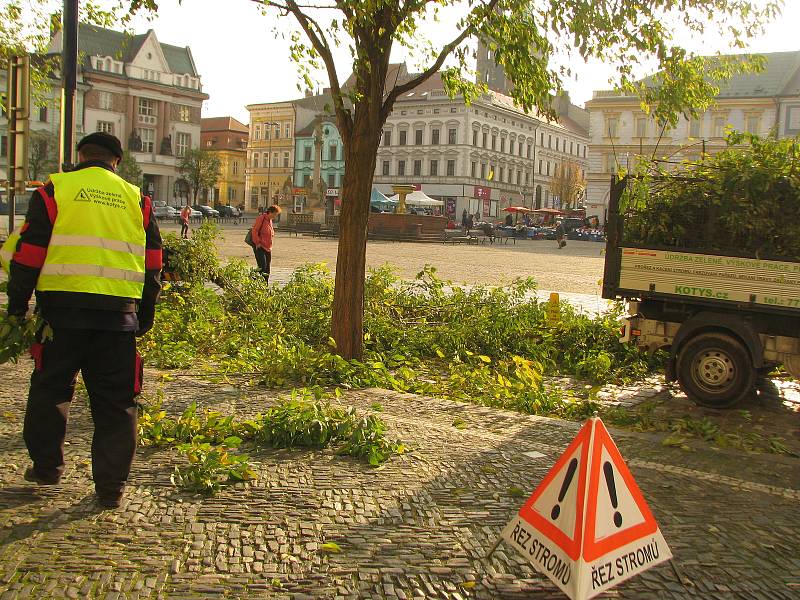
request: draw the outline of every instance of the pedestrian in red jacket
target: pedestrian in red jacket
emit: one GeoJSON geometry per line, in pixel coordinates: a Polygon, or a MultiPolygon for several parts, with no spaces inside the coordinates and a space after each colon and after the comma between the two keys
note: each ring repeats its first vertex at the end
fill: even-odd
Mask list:
{"type": "Polygon", "coordinates": [[[273,245],[274,233],[274,229],[272,221],[280,214],[281,208],[277,205],[272,205],[265,210],[265,212],[258,216],[252,228],[252,238],[254,246],[254,253],[258,267],[267,282],[269,281],[271,261],[271,254],[273,245]]]}

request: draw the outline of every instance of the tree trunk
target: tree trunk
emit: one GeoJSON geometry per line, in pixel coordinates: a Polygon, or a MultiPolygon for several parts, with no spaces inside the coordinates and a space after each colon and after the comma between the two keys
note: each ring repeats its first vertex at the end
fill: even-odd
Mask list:
{"type": "Polygon", "coordinates": [[[332,336],[336,343],[336,352],[346,359],[361,359],[363,352],[363,331],[365,259],[371,188],[374,176],[376,156],[380,131],[370,131],[369,119],[365,115],[355,119],[351,144],[346,149],[346,168],[342,189],[342,207],[339,222],[339,241],[336,268],[332,324],[332,336]]]}

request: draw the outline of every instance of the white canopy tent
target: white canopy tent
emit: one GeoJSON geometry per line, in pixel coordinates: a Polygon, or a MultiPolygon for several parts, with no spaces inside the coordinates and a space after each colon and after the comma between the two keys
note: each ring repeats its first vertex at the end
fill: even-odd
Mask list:
{"type": "MultiPolygon", "coordinates": [[[[405,200],[406,206],[429,207],[439,207],[444,205],[443,201],[434,199],[426,195],[423,191],[417,190],[407,195],[405,200]]],[[[399,193],[389,197],[389,200],[399,202],[400,198],[399,193]]]]}

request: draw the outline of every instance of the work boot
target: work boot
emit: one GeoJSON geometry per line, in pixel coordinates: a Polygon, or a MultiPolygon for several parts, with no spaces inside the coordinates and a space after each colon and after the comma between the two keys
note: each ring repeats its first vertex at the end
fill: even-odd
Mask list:
{"type": "Polygon", "coordinates": [[[26,481],[36,483],[39,485],[57,485],[60,481],[60,475],[45,477],[38,474],[33,466],[29,466],[25,471],[23,476],[26,481]]]}

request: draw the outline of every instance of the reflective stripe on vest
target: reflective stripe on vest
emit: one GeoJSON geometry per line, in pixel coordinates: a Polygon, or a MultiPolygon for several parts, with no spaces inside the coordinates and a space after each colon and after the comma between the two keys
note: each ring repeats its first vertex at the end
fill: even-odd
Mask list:
{"type": "Polygon", "coordinates": [[[46,258],[37,283],[37,290],[91,293],[129,298],[141,298],[145,275],[145,236],[139,189],[123,180],[112,172],[101,167],[91,167],[77,171],[51,175],[57,212],[46,258]]]}

